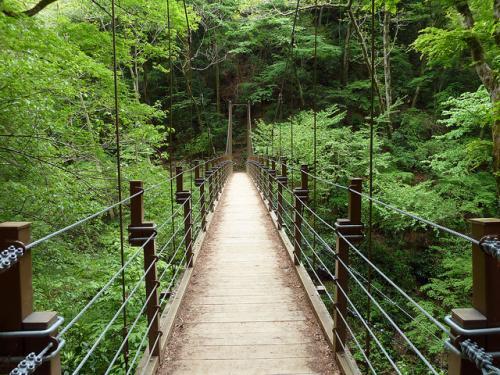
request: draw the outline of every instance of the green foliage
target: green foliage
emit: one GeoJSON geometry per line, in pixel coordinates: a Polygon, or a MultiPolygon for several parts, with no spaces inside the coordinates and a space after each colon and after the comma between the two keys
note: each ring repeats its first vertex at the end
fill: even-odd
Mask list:
{"type": "Polygon", "coordinates": [[[444,109],[442,115],[446,117],[438,122],[453,129],[441,137],[448,139],[455,139],[467,135],[479,135],[479,130],[489,130],[493,121],[491,102],[487,91],[481,86],[477,91],[472,93],[466,92],[462,94],[457,98],[450,98],[444,101],[441,105],[444,109]]]}
{"type": "Polygon", "coordinates": [[[430,64],[435,65],[449,67],[456,63],[461,53],[465,50],[466,46],[464,39],[466,32],[460,29],[456,30],[444,30],[433,27],[429,27],[422,30],[418,39],[414,42],[413,47],[420,52],[429,58],[430,64]]]}
{"type": "MultiPolygon", "coordinates": [[[[258,153],[289,157],[291,185],[298,185],[298,165],[305,162],[320,180],[310,182],[311,204],[330,225],[347,214],[347,192],[334,184],[346,185],[352,177],[364,178],[364,192],[368,191],[371,83],[360,42],[362,36],[368,43],[370,1],[353,2],[361,37],[349,25],[346,14],[333,5],[315,11],[312,0],[302,3],[292,47],[291,38],[295,2],[238,0],[220,2],[188,1],[187,15],[192,33],[188,35],[183,2],[170,0],[171,30],[167,26],[167,3],[162,0],[123,0],[117,3],[117,53],[122,167],[124,180],[141,179],[146,186],[165,181],[167,158],[175,160],[207,157],[226,148],[226,102],[252,103],[254,145],[258,153]]],[[[19,0],[0,0],[0,141],[1,220],[33,221],[33,238],[37,239],[117,201],[112,42],[109,2],[58,1],[31,18],[19,14],[28,6],[19,0]]],[[[467,0],[475,21],[471,30],[465,29],[456,1],[376,0],[376,12],[390,12],[392,20],[389,29],[392,104],[386,113],[375,113],[374,142],[374,196],[389,204],[466,233],[466,217],[498,216],[498,191],[492,169],[492,95],[481,85],[471,60],[468,42],[472,36],[481,43],[488,65],[497,74],[499,57],[492,0],[467,0]]],[[[378,203],[373,205],[373,261],[433,315],[443,317],[452,309],[470,304],[471,278],[469,246],[378,203]]],[[[113,210],[34,250],[36,308],[57,310],[69,321],[120,267],[118,212],[113,210]]],[[[375,296],[421,350],[441,369],[445,368],[441,332],[417,310],[375,275],[373,281],[375,296]]],[[[121,288],[118,281],[69,333],[63,356],[63,368],[71,370],[80,360],[121,304],[121,288]]],[[[424,367],[372,304],[370,309],[374,329],[404,374],[425,373],[424,367]]],[[[119,318],[87,367],[86,373],[103,373],[121,341],[121,322],[119,318]]],[[[167,185],[145,198],[148,220],[163,223],[173,206],[167,185]]],[[[245,146],[246,110],[240,106],[233,108],[234,148],[238,154],[245,146]]],[[[382,27],[376,22],[376,67],[381,99],[386,101],[382,27]]],[[[315,245],[327,267],[334,270],[335,258],[309,233],[304,236],[315,245]]],[[[391,373],[386,359],[372,340],[372,359],[381,373],[391,373]]],[[[330,245],[336,241],[330,227],[304,213],[330,245]]],[[[350,292],[363,315],[370,307],[363,290],[354,286],[350,292]]],[[[138,260],[127,272],[127,293],[140,278],[142,266],[138,260]]],[[[142,318],[130,339],[130,348],[137,348],[146,327],[142,318]]],[[[128,309],[129,318],[137,315],[144,297],[142,287],[128,309]]],[[[365,329],[354,316],[348,317],[360,342],[364,342],[365,329]]],[[[314,265],[332,294],[334,290],[323,267],[314,265]]],[[[366,263],[353,256],[353,267],[366,276],[366,263]]],[[[363,198],[363,222],[367,224],[370,207],[363,198]]],[[[174,228],[168,225],[157,241],[163,243],[174,228]]],[[[174,270],[160,267],[169,282],[174,270]]],[[[125,246],[127,259],[137,250],[125,246]]],[[[120,374],[122,363],[120,358],[113,371],[120,374]]],[[[362,363],[362,355],[356,350],[353,355],[362,363]]]]}

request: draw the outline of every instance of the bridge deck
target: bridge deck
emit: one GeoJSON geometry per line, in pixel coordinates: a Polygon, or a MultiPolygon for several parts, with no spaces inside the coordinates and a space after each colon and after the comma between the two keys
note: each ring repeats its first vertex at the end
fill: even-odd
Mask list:
{"type": "Polygon", "coordinates": [[[198,256],[192,278],[175,324],[175,328],[166,351],[160,374],[331,374],[336,373],[330,351],[287,254],[259,197],[248,176],[243,173],[235,173],[230,178],[214,217],[211,227],[198,256]]]}

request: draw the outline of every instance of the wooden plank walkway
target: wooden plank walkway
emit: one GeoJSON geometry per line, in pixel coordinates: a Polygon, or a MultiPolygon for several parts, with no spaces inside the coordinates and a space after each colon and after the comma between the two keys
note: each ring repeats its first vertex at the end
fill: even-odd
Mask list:
{"type": "Polygon", "coordinates": [[[166,351],[159,374],[337,374],[330,349],[325,340],[286,252],[255,188],[246,173],[236,173],[231,176],[216,212],[208,234],[198,256],[192,278],[175,324],[175,328],[166,351]]]}

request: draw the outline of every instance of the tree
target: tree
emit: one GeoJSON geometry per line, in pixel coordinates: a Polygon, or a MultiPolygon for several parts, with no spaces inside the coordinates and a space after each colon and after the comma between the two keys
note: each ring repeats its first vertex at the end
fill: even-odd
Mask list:
{"type": "Polygon", "coordinates": [[[457,58],[463,51],[467,50],[478,77],[489,93],[494,113],[492,129],[493,155],[493,171],[496,176],[498,189],[500,193],[500,85],[497,62],[500,44],[500,0],[481,1],[467,0],[443,0],[442,5],[453,15],[443,27],[430,27],[423,30],[413,46],[429,59],[430,64],[437,64],[441,63],[450,64],[452,60],[457,58]]]}

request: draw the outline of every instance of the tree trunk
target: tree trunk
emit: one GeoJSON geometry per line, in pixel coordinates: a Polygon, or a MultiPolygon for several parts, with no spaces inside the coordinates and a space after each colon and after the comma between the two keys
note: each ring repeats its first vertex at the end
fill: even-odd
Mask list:
{"type": "Polygon", "coordinates": [[[299,78],[298,75],[297,69],[295,64],[293,64],[293,68],[294,74],[296,80],[299,96],[300,103],[302,108],[306,107],[305,106],[305,102],[303,93],[303,89],[299,78]]]}
{"type": "MultiPolygon", "coordinates": [[[[417,85],[414,95],[411,102],[411,108],[416,108],[422,85],[423,84],[421,80],[417,85]]],[[[419,69],[419,76],[422,77],[423,73],[424,75],[425,67],[425,61],[422,61],[422,62],[419,69]]]]}
{"type": "Polygon", "coordinates": [[[500,85],[498,83],[491,96],[493,106],[494,122],[492,126],[493,153],[493,170],[497,184],[497,191],[500,195],[500,100],[500,85]]]}
{"type": "MultiPolygon", "coordinates": [[[[475,69],[481,81],[489,93],[493,108],[494,121],[492,125],[493,157],[493,171],[497,184],[497,193],[500,193],[500,101],[500,84],[498,76],[487,63],[483,47],[480,40],[472,32],[465,40],[470,50],[475,69]]],[[[466,0],[462,0],[455,3],[456,8],[463,18],[464,22],[464,27],[469,30],[474,27],[474,19],[472,13],[466,0]]],[[[493,12],[496,20],[500,18],[500,7],[499,0],[495,0],[493,12]]]]}
{"type": "Polygon", "coordinates": [[[139,79],[138,75],[137,54],[137,47],[134,45],[132,52],[133,61],[133,65],[129,68],[132,80],[133,87],[134,93],[137,99],[141,98],[140,97],[139,79]]]}
{"type": "MultiPolygon", "coordinates": [[[[347,9],[348,9],[348,14],[355,32],[360,42],[361,47],[364,60],[368,71],[370,75],[372,74],[371,69],[370,58],[366,41],[358,24],[355,16],[351,8],[350,3],[347,9]]],[[[375,91],[379,102],[380,110],[383,114],[385,111],[385,106],[383,98],[381,93],[380,86],[376,70],[373,73],[375,84],[375,91]]]]}
{"type": "Polygon", "coordinates": [[[384,67],[385,89],[385,95],[388,124],[388,132],[392,135],[392,125],[391,121],[390,112],[392,104],[392,80],[391,71],[390,50],[391,46],[390,29],[390,21],[391,17],[389,12],[385,10],[383,21],[383,63],[384,67]]]}
{"type": "Polygon", "coordinates": [[[346,32],[344,43],[343,59],[342,70],[342,83],[344,86],[347,85],[348,81],[349,67],[349,53],[350,41],[352,30],[352,23],[350,22],[349,21],[348,26],[346,32]]]}
{"type": "MultiPolygon", "coordinates": [[[[217,62],[215,64],[215,92],[217,107],[217,112],[220,116],[220,73],[219,60],[217,60],[217,62]]],[[[217,58],[218,56],[218,52],[216,56],[217,58]]]]}
{"type": "Polygon", "coordinates": [[[144,64],[143,67],[143,94],[144,102],[148,104],[151,104],[149,99],[148,84],[148,69],[147,64],[144,64]]]}

